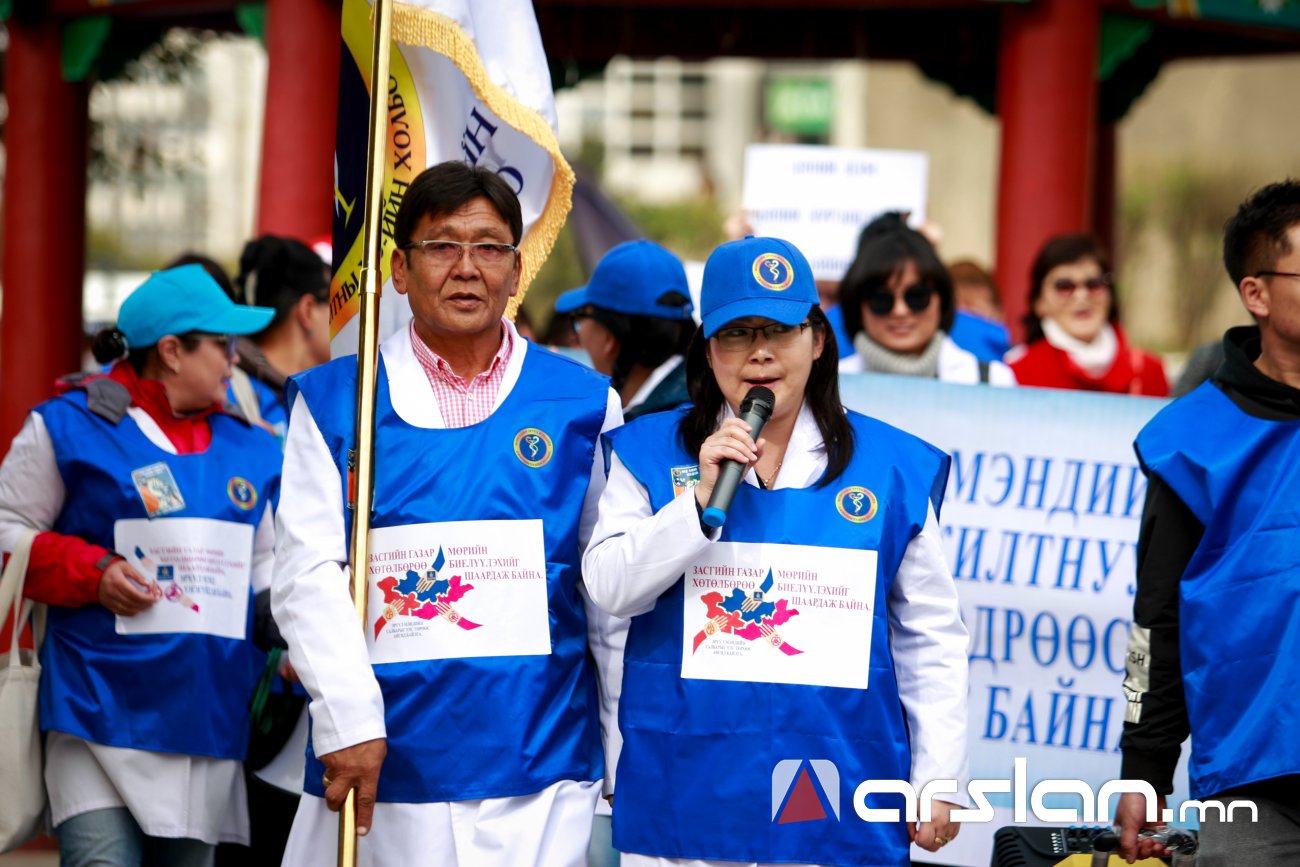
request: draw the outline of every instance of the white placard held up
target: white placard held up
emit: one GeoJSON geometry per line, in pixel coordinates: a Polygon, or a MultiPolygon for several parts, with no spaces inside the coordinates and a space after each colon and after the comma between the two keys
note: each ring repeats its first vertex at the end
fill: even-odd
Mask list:
{"type": "Polygon", "coordinates": [[[804,253],[817,280],[841,280],[854,257],[859,233],[870,220],[886,211],[907,211],[914,226],[926,218],[928,155],[922,152],[827,147],[811,145],[781,145],[751,144],[746,149],[742,204],[755,235],[777,237],[790,241],[804,253]]]}
{"type": "Polygon", "coordinates": [[[149,608],[131,617],[116,617],[117,634],[199,633],[244,640],[246,632],[254,528],[250,525],[205,518],[118,519],[114,527],[114,546],[146,580],[158,600],[149,608]]]}
{"type": "Polygon", "coordinates": [[[372,662],[381,663],[492,656],[548,655],[551,651],[545,551],[541,519],[433,523],[373,529],[371,541],[367,638],[372,662]]]}
{"type": "Polygon", "coordinates": [[[710,546],[684,573],[682,677],[702,679],[816,685],[864,689],[868,686],[877,556],[875,551],[790,545],[721,542],[710,546]]]}

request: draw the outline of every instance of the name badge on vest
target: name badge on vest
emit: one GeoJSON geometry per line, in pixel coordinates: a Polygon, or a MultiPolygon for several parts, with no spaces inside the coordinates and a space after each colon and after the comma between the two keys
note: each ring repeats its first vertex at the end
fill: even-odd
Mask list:
{"type": "Polygon", "coordinates": [[[185,506],[185,501],[170,469],[166,463],[159,462],[131,471],[132,480],[149,517],[153,518],[182,510],[185,506]]]}
{"type": "Polygon", "coordinates": [[[812,685],[867,689],[877,565],[877,551],[774,544],[720,542],[709,547],[704,555],[684,571],[682,678],[812,685]]]}
{"type": "Polygon", "coordinates": [[[127,519],[116,521],[114,528],[115,547],[144,578],[155,601],[151,607],[131,617],[116,617],[117,634],[197,633],[236,639],[245,639],[254,529],[251,525],[204,518],[170,518],[161,520],[127,519]]]}
{"type": "Polygon", "coordinates": [[[372,529],[369,582],[368,614],[371,624],[366,633],[372,663],[497,656],[548,655],[551,651],[546,562],[541,519],[431,523],[372,529]]]}
{"type": "Polygon", "coordinates": [[[700,470],[698,465],[672,467],[670,471],[674,492],[674,498],[694,488],[700,481],[700,470]]]}

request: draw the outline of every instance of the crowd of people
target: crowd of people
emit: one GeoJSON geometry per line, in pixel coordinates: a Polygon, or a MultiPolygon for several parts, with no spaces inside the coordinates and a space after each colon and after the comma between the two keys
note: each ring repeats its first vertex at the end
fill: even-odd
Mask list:
{"type": "MultiPolygon", "coordinates": [[[[797,788],[830,763],[845,780],[964,780],[968,766],[968,637],[938,523],[951,461],[933,445],[841,404],[841,375],[884,372],[976,387],[1032,386],[1163,397],[1170,391],[1161,360],[1127,342],[1107,252],[1086,234],[1049,238],[1033,264],[1022,345],[1010,347],[995,284],[975,262],[944,264],[933,242],[895,213],[870,222],[828,309],[803,253],[783,239],[743,236],[719,245],[705,263],[697,315],[681,260],[647,239],[614,246],[583,285],[558,299],[590,367],[535,344],[503,314],[519,290],[522,219],[518,198],[496,173],[454,162],[429,168],[410,185],[396,215],[389,275],[414,315],[379,347],[367,625],[360,629],[349,591],[357,358],[329,359],[328,266],[303,242],[266,235],[246,245],[233,281],[203,257],[187,256],[145,280],[93,346],[102,371],[68,377],[30,415],[0,466],[0,549],[30,545],[25,594],[49,608],[39,705],[51,823],[64,865],[334,864],[339,810],[354,792],[362,865],[624,865],[640,867],[771,863],[907,865],[912,844],[935,854],[958,834],[960,797],[932,799],[919,822],[778,823],[775,769],[800,756],[797,788]],[[790,604],[789,580],[842,584],[835,608],[790,604]]],[[[1251,797],[1264,813],[1249,835],[1214,821],[1203,827],[1202,865],[1271,865],[1300,842],[1300,748],[1275,730],[1294,710],[1300,583],[1294,500],[1300,389],[1300,183],[1286,181],[1254,193],[1226,226],[1225,263],[1256,326],[1230,330],[1212,380],[1161,411],[1137,439],[1138,459],[1150,479],[1139,541],[1136,606],[1125,684],[1124,773],[1167,796],[1182,742],[1191,733],[1193,797],[1251,797]]],[[[1125,794],[1117,815],[1125,858],[1162,852],[1136,834],[1149,817],[1141,800],[1125,794]]]]}

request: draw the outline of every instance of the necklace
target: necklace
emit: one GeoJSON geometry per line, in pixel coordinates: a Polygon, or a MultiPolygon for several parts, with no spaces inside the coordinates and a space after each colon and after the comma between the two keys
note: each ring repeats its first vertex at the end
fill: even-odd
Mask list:
{"type": "Polygon", "coordinates": [[[782,461],[778,461],[777,465],[768,478],[764,479],[760,476],[760,481],[762,481],[765,489],[771,489],[773,483],[779,472],[783,463],[783,459],[782,461]]]}

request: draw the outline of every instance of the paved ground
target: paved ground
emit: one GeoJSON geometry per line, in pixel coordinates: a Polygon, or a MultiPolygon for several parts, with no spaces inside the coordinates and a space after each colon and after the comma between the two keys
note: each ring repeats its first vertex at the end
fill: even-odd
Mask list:
{"type": "Polygon", "coordinates": [[[58,867],[58,852],[49,851],[47,852],[18,852],[0,855],[0,866],[5,867],[58,867]]]}

